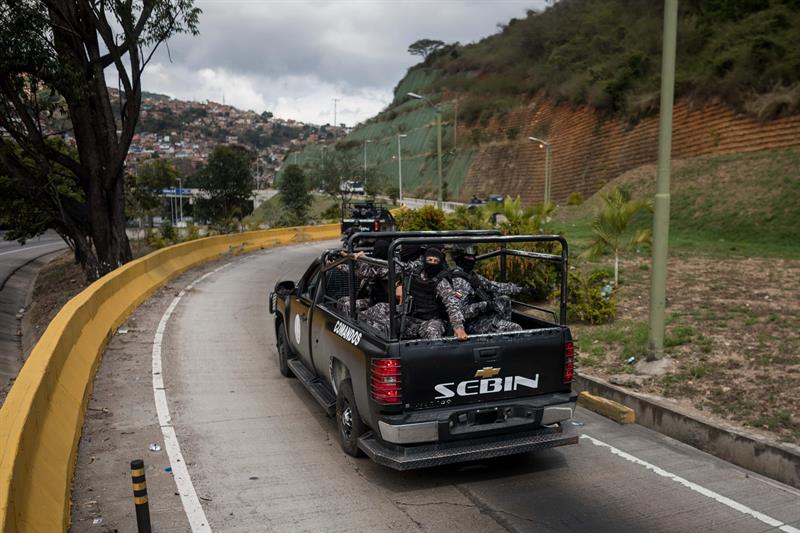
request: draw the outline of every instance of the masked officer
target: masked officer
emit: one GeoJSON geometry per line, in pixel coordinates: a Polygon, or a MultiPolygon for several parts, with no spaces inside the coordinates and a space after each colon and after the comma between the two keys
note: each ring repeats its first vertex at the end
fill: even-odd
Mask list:
{"type": "Polygon", "coordinates": [[[425,339],[442,338],[446,329],[441,311],[443,307],[457,338],[462,341],[467,339],[460,302],[449,280],[448,272],[444,270],[444,254],[437,248],[429,247],[424,254],[423,268],[412,274],[405,275],[402,289],[398,292],[403,308],[402,324],[401,329],[404,337],[417,337],[425,339]]]}
{"type": "Polygon", "coordinates": [[[523,328],[511,320],[512,312],[511,295],[530,292],[529,290],[513,283],[500,283],[491,281],[474,271],[476,256],[474,247],[465,245],[457,245],[451,253],[456,266],[451,272],[452,286],[460,297],[463,314],[467,320],[466,329],[472,334],[519,331],[523,328]]]}

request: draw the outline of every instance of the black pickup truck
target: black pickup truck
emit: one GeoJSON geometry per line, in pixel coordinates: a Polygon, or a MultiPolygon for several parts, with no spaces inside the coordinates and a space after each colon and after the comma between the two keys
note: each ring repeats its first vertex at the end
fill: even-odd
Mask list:
{"type": "MultiPolygon", "coordinates": [[[[269,310],[274,317],[279,367],[283,376],[296,376],[329,414],[336,417],[342,449],[355,457],[364,452],[377,463],[403,470],[500,456],[577,443],[579,434],[570,422],[577,396],[571,389],[573,374],[573,343],[566,321],[567,242],[560,236],[501,236],[467,232],[438,236],[394,232],[382,234],[392,239],[389,258],[396,258],[395,252],[403,245],[444,246],[461,243],[473,243],[486,250],[477,260],[499,262],[501,282],[505,279],[508,259],[550,261],[560,274],[560,302],[556,311],[515,301],[513,320],[523,326],[523,332],[472,335],[464,342],[453,337],[431,340],[401,337],[402,308],[390,290],[389,334],[383,333],[356,319],[355,305],[342,305],[342,296],[361,297],[354,273],[355,260],[388,267],[390,288],[402,276],[397,259],[390,261],[326,253],[315,259],[299,281],[280,281],[269,295],[269,310]],[[513,249],[510,244],[557,241],[561,246],[561,254],[513,249]]],[[[349,238],[350,250],[361,234],[349,238]]]]}
{"type": "Polygon", "coordinates": [[[352,233],[353,229],[362,232],[381,232],[394,231],[395,227],[395,221],[389,209],[383,204],[370,201],[363,201],[344,204],[342,209],[341,232],[343,234],[352,233]]]}

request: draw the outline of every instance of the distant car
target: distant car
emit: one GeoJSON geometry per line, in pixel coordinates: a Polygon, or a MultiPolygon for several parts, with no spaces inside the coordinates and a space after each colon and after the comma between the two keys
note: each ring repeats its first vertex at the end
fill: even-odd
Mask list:
{"type": "Polygon", "coordinates": [[[479,206],[484,204],[484,201],[480,198],[475,195],[473,195],[473,197],[469,200],[468,204],[468,208],[475,208],[479,206]]]}
{"type": "Polygon", "coordinates": [[[503,195],[490,195],[487,201],[490,203],[503,203],[505,199],[503,195]]]}

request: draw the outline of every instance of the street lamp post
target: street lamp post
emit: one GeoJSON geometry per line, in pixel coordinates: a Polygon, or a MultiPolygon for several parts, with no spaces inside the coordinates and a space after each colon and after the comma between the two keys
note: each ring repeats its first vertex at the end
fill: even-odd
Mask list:
{"type": "Polygon", "coordinates": [[[398,169],[399,191],[399,200],[402,204],[403,197],[402,180],[402,169],[401,146],[401,138],[407,137],[407,134],[403,134],[397,133],[397,147],[398,169]]]}
{"type": "Polygon", "coordinates": [[[407,94],[411,98],[424,100],[433,107],[436,113],[437,123],[437,166],[438,188],[438,192],[437,207],[442,210],[443,194],[442,163],[442,131],[441,108],[439,105],[433,104],[429,98],[409,91],[407,94]]]}
{"type": "Polygon", "coordinates": [[[369,139],[368,139],[364,141],[364,179],[366,183],[367,167],[367,144],[371,143],[373,141],[369,139]]]}
{"type": "Polygon", "coordinates": [[[179,200],[180,204],[179,205],[179,218],[181,224],[183,222],[182,201],[183,192],[182,189],[182,179],[178,177],[178,188],[179,200]]]}
{"type": "Polygon", "coordinates": [[[551,189],[551,143],[547,141],[532,136],[528,138],[530,141],[539,143],[539,148],[545,148],[545,165],[544,188],[544,205],[548,205],[550,203],[551,189]]]}

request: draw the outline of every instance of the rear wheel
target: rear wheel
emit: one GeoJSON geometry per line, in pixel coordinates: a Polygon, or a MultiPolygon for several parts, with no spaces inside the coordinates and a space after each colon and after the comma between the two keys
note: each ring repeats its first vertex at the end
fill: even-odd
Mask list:
{"type": "Polygon", "coordinates": [[[291,349],[289,346],[285,331],[284,325],[282,323],[278,325],[277,339],[278,364],[281,375],[285,377],[291,377],[294,375],[288,365],[288,361],[291,356],[291,349]]]}
{"type": "Polygon", "coordinates": [[[364,455],[358,447],[358,439],[367,431],[356,406],[351,381],[347,379],[339,383],[336,402],[336,414],[337,426],[339,430],[340,443],[342,448],[345,453],[351,456],[357,457],[364,455]]]}

